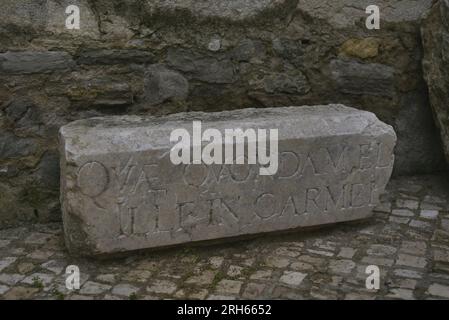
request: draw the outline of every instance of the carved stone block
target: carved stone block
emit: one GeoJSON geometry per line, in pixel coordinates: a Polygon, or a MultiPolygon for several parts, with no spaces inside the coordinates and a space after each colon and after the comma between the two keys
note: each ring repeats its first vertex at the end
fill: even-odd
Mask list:
{"type": "Polygon", "coordinates": [[[61,195],[66,243],[72,254],[93,255],[167,246],[191,242],[286,230],[365,218],[370,216],[390,177],[394,160],[393,151],[397,137],[392,128],[378,120],[374,114],[339,105],[260,109],[249,109],[216,113],[189,113],[172,115],[162,118],[129,116],[98,118],[76,121],[61,128],[61,195]],[[192,121],[201,121],[203,129],[214,128],[223,133],[227,129],[278,129],[278,169],[274,175],[260,175],[260,164],[184,164],[174,165],[170,159],[170,151],[175,143],[170,141],[171,132],[182,127],[192,133],[192,121]]]}

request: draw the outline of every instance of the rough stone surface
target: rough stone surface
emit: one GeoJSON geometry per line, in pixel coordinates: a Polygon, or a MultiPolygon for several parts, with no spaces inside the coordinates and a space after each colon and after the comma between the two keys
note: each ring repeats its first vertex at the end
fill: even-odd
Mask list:
{"type": "Polygon", "coordinates": [[[237,80],[233,65],[230,59],[224,58],[203,57],[197,54],[193,54],[186,50],[174,49],[176,50],[169,50],[167,57],[168,64],[172,67],[187,73],[192,78],[206,82],[222,84],[235,82],[237,80]]]}
{"type": "Polygon", "coordinates": [[[356,61],[351,61],[333,60],[330,65],[332,75],[340,91],[347,94],[363,95],[384,96],[391,97],[393,94],[393,75],[394,69],[385,65],[375,64],[362,64],[356,61]]]}
{"type": "Polygon", "coordinates": [[[275,74],[268,75],[263,78],[263,82],[264,90],[269,93],[281,93],[304,94],[306,93],[311,89],[304,75],[300,73],[297,75],[291,76],[280,73],[273,73],[275,74]]]}
{"type": "Polygon", "coordinates": [[[75,64],[68,53],[64,52],[36,52],[28,51],[26,52],[9,52],[0,54],[0,72],[7,73],[16,73],[20,74],[37,73],[46,73],[58,70],[68,70],[75,64]]]}
{"type": "Polygon", "coordinates": [[[146,70],[144,87],[145,93],[145,98],[150,104],[155,105],[159,104],[169,99],[172,99],[180,101],[185,100],[188,94],[189,87],[188,82],[180,73],[168,69],[162,65],[151,65],[146,70]]]}
{"type": "Polygon", "coordinates": [[[144,63],[151,62],[154,58],[151,52],[146,51],[142,50],[136,50],[130,49],[126,50],[112,49],[107,49],[103,50],[85,50],[79,55],[78,62],[82,64],[94,65],[99,64],[126,64],[130,62],[139,63],[144,63]]]}
{"type": "Polygon", "coordinates": [[[66,239],[69,250],[75,254],[98,254],[171,245],[182,243],[297,228],[364,218],[369,216],[390,177],[393,166],[393,150],[396,139],[393,129],[376,118],[373,114],[338,105],[276,108],[259,110],[251,109],[209,114],[189,113],[169,116],[163,119],[132,117],[99,118],[77,121],[61,128],[62,205],[66,239]],[[170,159],[170,150],[174,144],[170,142],[170,133],[176,128],[185,128],[192,134],[192,122],[201,119],[203,129],[216,128],[223,134],[225,129],[266,129],[279,128],[279,169],[274,176],[259,175],[259,166],[246,164],[218,165],[193,164],[175,166],[170,159]]]}
{"type": "Polygon", "coordinates": [[[67,92],[67,96],[77,107],[81,108],[87,105],[98,107],[116,107],[129,105],[133,103],[134,95],[128,83],[112,81],[109,79],[95,79],[91,80],[82,80],[72,85],[67,92]]]}
{"type": "Polygon", "coordinates": [[[426,18],[423,24],[422,29],[424,52],[424,58],[423,63],[424,75],[428,85],[431,104],[444,147],[446,159],[449,163],[449,108],[448,104],[449,98],[449,75],[448,71],[449,59],[449,26],[448,22],[449,16],[449,1],[439,1],[433,8],[426,18]]]}
{"type": "Polygon", "coordinates": [[[280,5],[288,1],[285,0],[253,0],[247,1],[235,0],[223,1],[219,0],[199,1],[191,0],[176,2],[168,0],[157,0],[155,1],[148,1],[147,5],[151,11],[164,10],[189,10],[194,14],[201,17],[219,17],[234,20],[240,20],[254,16],[263,10],[271,9],[277,5],[280,5]]]}

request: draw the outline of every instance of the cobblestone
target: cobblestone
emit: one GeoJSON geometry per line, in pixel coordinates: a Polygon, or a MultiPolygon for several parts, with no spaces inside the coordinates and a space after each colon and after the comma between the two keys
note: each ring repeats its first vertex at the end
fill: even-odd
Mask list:
{"type": "Polygon", "coordinates": [[[441,297],[449,299],[449,286],[445,285],[437,284],[439,283],[434,283],[429,287],[428,292],[429,294],[434,296],[441,297]]]}
{"type": "Polygon", "coordinates": [[[91,281],[87,281],[82,287],[80,291],[81,294],[92,295],[98,295],[103,293],[109,290],[112,287],[109,285],[103,284],[91,281]]]}
{"type": "Polygon", "coordinates": [[[421,299],[449,299],[449,185],[444,181],[446,177],[428,176],[418,176],[392,180],[373,217],[364,221],[343,224],[285,234],[272,235],[220,244],[183,247],[156,251],[133,253],[126,256],[99,260],[69,256],[64,247],[60,223],[39,224],[11,229],[0,230],[0,299],[181,299],[421,299]],[[65,286],[66,275],[65,270],[68,265],[77,265],[81,273],[81,289],[69,291],[65,286]],[[377,265],[380,270],[380,290],[370,290],[365,287],[367,276],[366,269],[367,265],[377,265]]]}

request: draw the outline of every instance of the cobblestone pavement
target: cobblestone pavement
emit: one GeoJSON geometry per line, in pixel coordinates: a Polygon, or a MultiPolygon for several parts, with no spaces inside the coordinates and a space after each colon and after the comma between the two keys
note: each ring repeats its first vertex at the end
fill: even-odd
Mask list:
{"type": "Polygon", "coordinates": [[[186,247],[156,252],[133,254],[126,257],[104,260],[83,259],[70,257],[64,248],[60,224],[47,224],[0,230],[0,298],[7,299],[151,299],[176,298],[201,299],[252,299],[256,298],[313,299],[449,299],[449,185],[445,176],[421,176],[403,178],[391,181],[384,197],[373,218],[360,222],[343,224],[285,235],[273,235],[224,244],[195,247],[186,247]],[[65,268],[69,265],[78,265],[81,273],[81,290],[70,291],[65,288],[65,268]],[[378,265],[381,274],[379,290],[368,290],[365,286],[367,276],[365,272],[368,265],[378,265]]]}

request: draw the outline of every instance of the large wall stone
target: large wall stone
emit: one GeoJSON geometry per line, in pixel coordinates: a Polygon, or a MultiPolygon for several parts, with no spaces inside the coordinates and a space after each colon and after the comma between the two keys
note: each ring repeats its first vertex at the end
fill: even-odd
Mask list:
{"type": "Polygon", "coordinates": [[[0,224],[61,218],[56,208],[58,188],[49,183],[48,189],[42,187],[42,172],[53,172],[50,155],[56,154],[58,128],[71,121],[96,116],[134,114],[163,115],[185,111],[217,111],[254,107],[275,107],[293,105],[338,103],[373,112],[383,121],[393,126],[398,136],[394,174],[427,173],[443,168],[444,162],[438,135],[433,122],[421,69],[422,50],[421,46],[420,17],[430,10],[432,0],[377,0],[381,12],[381,30],[365,29],[366,6],[373,3],[367,0],[262,0],[242,1],[94,0],[3,0],[0,12],[0,134],[16,156],[0,157],[0,181],[0,185],[8,201],[7,205],[0,204],[0,224]],[[81,11],[81,30],[65,29],[65,7],[70,4],[78,5],[81,11]],[[26,149],[30,141],[34,142],[34,150],[14,150],[20,146],[26,149]],[[18,210],[8,209],[15,203],[18,210]],[[50,169],[46,171],[42,167],[48,165],[50,169]]]}
{"type": "Polygon", "coordinates": [[[422,28],[423,42],[425,55],[424,56],[423,65],[425,78],[428,84],[431,104],[436,122],[440,131],[442,143],[443,142],[446,159],[449,163],[449,1],[439,1],[433,8],[426,18],[422,28]]]}
{"type": "Polygon", "coordinates": [[[25,52],[7,52],[0,55],[0,72],[8,74],[20,74],[43,73],[47,73],[55,71],[67,71],[73,67],[74,63],[70,55],[65,52],[45,52],[27,51],[25,52]]]}

